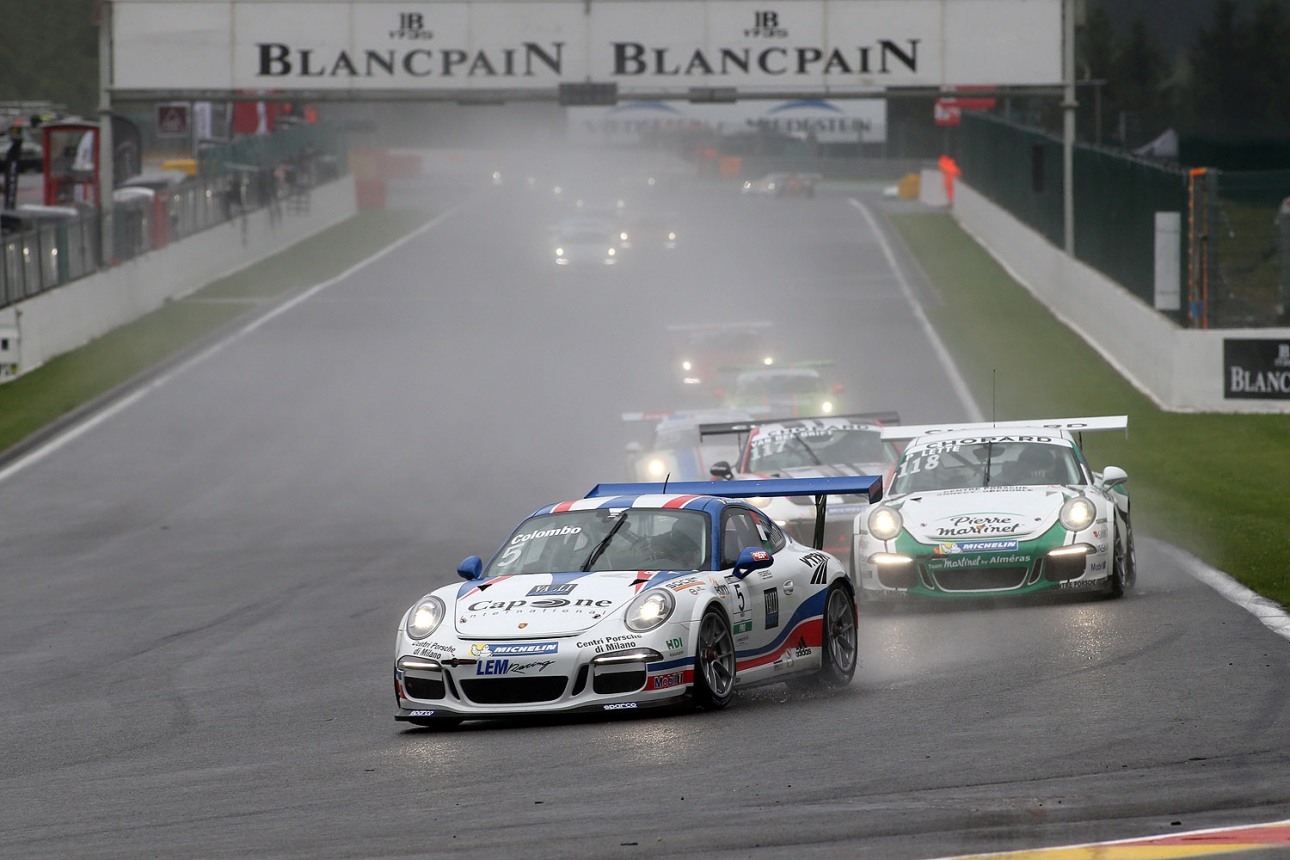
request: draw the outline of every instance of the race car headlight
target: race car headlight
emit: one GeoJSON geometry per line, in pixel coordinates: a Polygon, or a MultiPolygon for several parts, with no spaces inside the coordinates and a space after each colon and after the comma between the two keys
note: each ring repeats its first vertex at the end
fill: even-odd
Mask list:
{"type": "Polygon", "coordinates": [[[557,247],[555,250],[555,254],[558,258],[564,256],[564,249],[561,247],[557,247]]]}
{"type": "Polygon", "coordinates": [[[418,603],[409,614],[405,627],[407,633],[410,638],[416,640],[424,639],[435,631],[442,621],[446,613],[445,604],[438,597],[427,597],[418,603]]]}
{"type": "Polygon", "coordinates": [[[612,247],[607,249],[607,256],[608,256],[612,257],[616,255],[616,250],[612,247]]]}
{"type": "Polygon", "coordinates": [[[650,478],[660,479],[669,473],[669,466],[666,460],[659,458],[652,458],[647,462],[646,470],[650,478]]]}
{"type": "Polygon", "coordinates": [[[884,506],[874,507],[868,518],[868,529],[870,534],[878,540],[887,541],[896,538],[900,533],[903,527],[903,519],[898,510],[884,506]]]}
{"type": "Polygon", "coordinates": [[[646,592],[634,599],[627,609],[624,622],[627,628],[635,632],[642,633],[656,628],[668,620],[675,607],[675,600],[671,593],[664,589],[655,589],[646,592]]]}
{"type": "Polygon", "coordinates": [[[689,360],[683,360],[681,363],[681,368],[687,372],[693,369],[693,363],[689,360]]]}
{"type": "Polygon", "coordinates": [[[832,402],[826,400],[821,403],[821,412],[824,414],[831,414],[833,410],[834,406],[832,402]]]}
{"type": "Polygon", "coordinates": [[[1072,531],[1080,531],[1087,528],[1094,522],[1096,515],[1096,509],[1093,503],[1083,496],[1078,496],[1069,500],[1062,506],[1059,516],[1061,524],[1066,528],[1072,531]]]}

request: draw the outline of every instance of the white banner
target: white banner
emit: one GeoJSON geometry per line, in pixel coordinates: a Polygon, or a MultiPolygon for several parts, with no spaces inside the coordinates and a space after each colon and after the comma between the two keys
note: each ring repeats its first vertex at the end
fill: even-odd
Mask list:
{"type": "Polygon", "coordinates": [[[1050,86],[1060,83],[1061,0],[558,0],[485,0],[401,3],[307,0],[114,0],[112,18],[112,89],[131,92],[256,90],[344,92],[386,91],[475,92],[555,89],[559,83],[616,82],[623,100],[635,94],[683,98],[693,88],[736,88],[740,95],[766,98],[778,93],[861,94],[893,87],[1050,86]]]}
{"type": "Polygon", "coordinates": [[[577,144],[634,144],[655,135],[690,129],[701,129],[721,135],[766,132],[826,143],[880,143],[886,140],[886,101],[879,99],[847,99],[843,100],[742,101],[735,104],[691,104],[683,102],[641,101],[626,102],[613,107],[571,107],[567,109],[568,141],[577,144]]]}

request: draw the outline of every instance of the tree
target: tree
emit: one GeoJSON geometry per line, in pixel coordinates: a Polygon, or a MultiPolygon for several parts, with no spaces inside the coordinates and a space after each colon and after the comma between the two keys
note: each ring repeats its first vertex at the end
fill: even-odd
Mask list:
{"type": "Polygon", "coordinates": [[[65,105],[75,113],[93,116],[98,106],[98,30],[96,22],[96,0],[42,0],[42,2],[7,2],[0,28],[0,101],[51,101],[65,105]]]}

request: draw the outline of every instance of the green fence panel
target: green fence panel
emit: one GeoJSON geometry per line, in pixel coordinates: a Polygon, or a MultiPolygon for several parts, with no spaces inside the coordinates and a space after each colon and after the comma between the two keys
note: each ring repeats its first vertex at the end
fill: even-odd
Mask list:
{"type": "Polygon", "coordinates": [[[1186,172],[1136,158],[1123,153],[1077,144],[1073,154],[1075,231],[1075,256],[1123,286],[1149,305],[1154,302],[1155,278],[1155,216],[1157,212],[1179,213],[1184,234],[1180,255],[1180,271],[1185,272],[1188,198],[1186,172]]]}
{"type": "MultiPolygon", "coordinates": [[[[1184,234],[1179,260],[1184,272],[1186,258],[1187,177],[1184,170],[1164,166],[1120,152],[1077,144],[1072,153],[1075,256],[1131,291],[1150,305],[1154,302],[1155,236],[1155,212],[1180,212],[1184,234]]],[[[961,126],[959,163],[965,182],[1059,247],[1064,246],[1062,143],[1057,137],[987,114],[965,113],[961,126]]]]}

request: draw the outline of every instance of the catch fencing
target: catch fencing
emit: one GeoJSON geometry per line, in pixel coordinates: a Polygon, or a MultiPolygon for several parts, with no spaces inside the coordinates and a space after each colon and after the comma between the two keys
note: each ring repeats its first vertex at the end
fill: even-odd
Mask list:
{"type": "MultiPolygon", "coordinates": [[[[1124,152],[1076,143],[1073,154],[1074,255],[1154,307],[1156,294],[1156,212],[1179,213],[1182,228],[1178,262],[1180,307],[1160,312],[1182,325],[1193,328],[1254,328],[1286,325],[1290,301],[1290,171],[1227,171],[1185,168],[1139,158],[1124,152]]],[[[1064,243],[1062,141],[1054,136],[989,114],[965,113],[962,121],[958,162],[965,182],[1060,248],[1064,243]]]]}

